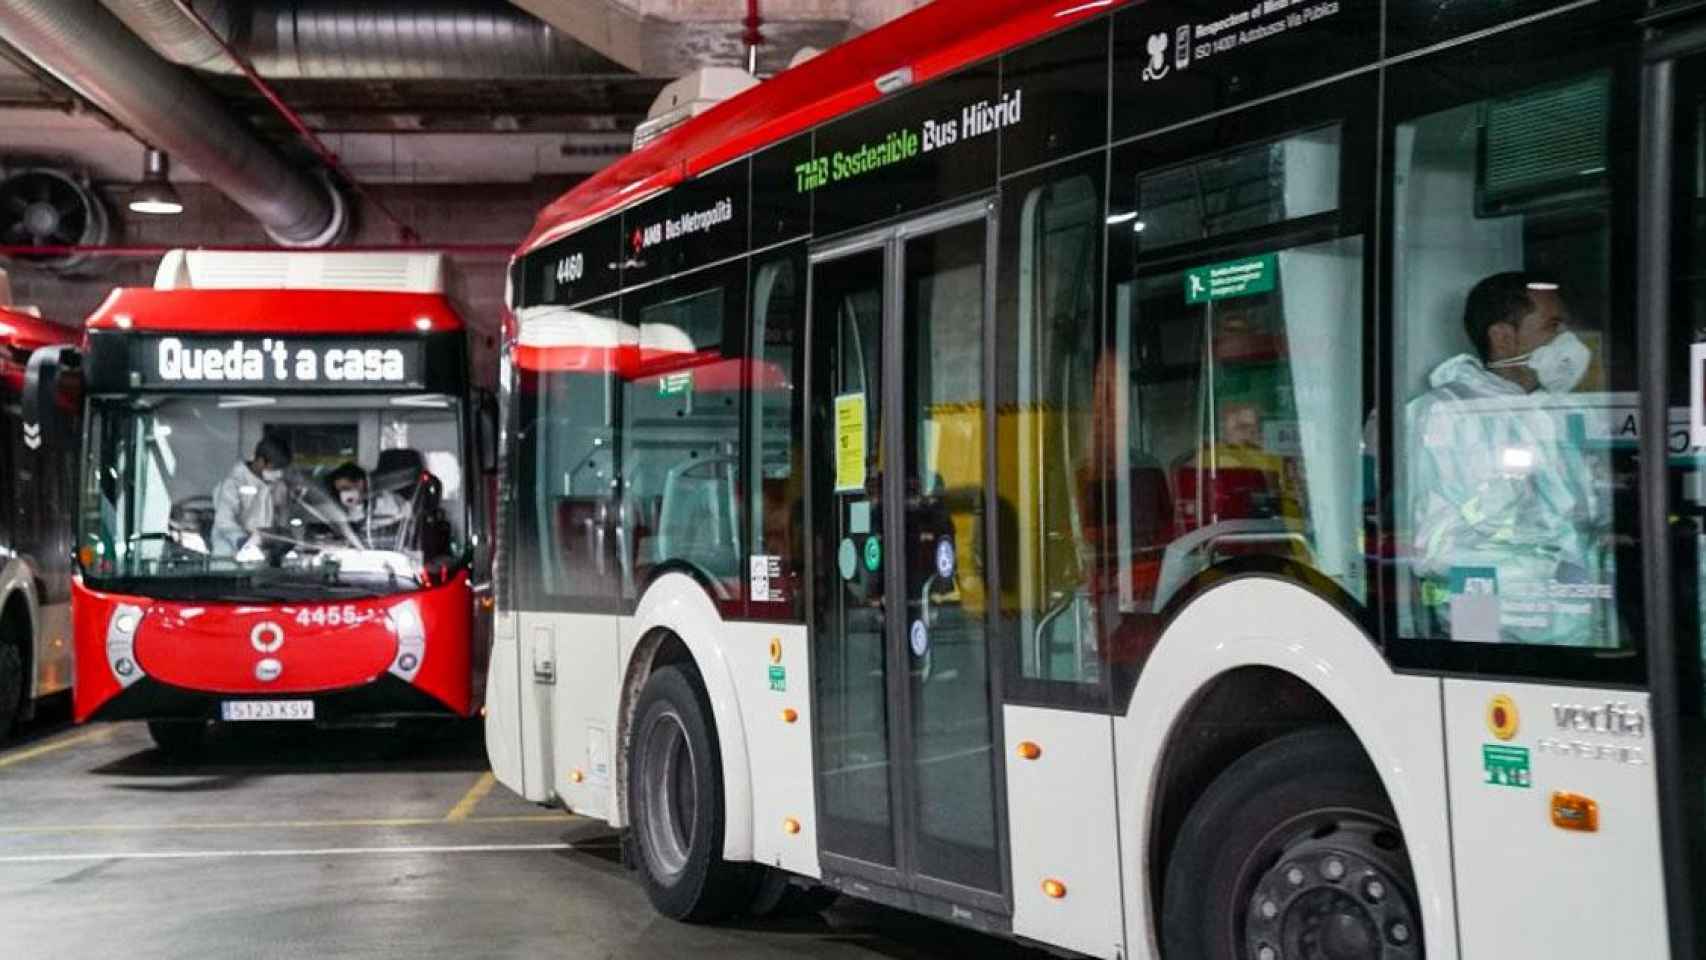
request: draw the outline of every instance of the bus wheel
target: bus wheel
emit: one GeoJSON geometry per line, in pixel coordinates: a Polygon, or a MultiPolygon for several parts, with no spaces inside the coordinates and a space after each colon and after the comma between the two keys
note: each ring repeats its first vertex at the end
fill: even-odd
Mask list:
{"type": "Polygon", "coordinates": [[[1378,777],[1353,736],[1339,729],[1315,728],[1284,736],[1249,752],[1220,775],[1192,808],[1179,834],[1166,874],[1161,925],[1165,956],[1228,960],[1289,960],[1319,957],[1421,960],[1424,946],[1411,871],[1396,819],[1378,777]]]}
{"type": "Polygon", "coordinates": [[[639,698],[628,764],[629,811],[638,868],[650,899],[659,912],[674,919],[696,922],[720,920],[744,908],[752,896],[755,876],[749,865],[725,862],[721,857],[724,817],[720,762],[717,756],[714,724],[695,674],[678,666],[665,666],[650,676],[639,698]]]}
{"type": "Polygon", "coordinates": [[[14,640],[0,637],[0,741],[11,735],[22,710],[26,686],[25,667],[22,651],[14,640]]]}
{"type": "Polygon", "coordinates": [[[151,720],[147,724],[150,735],[159,750],[168,757],[176,759],[190,758],[198,754],[205,745],[210,727],[206,720],[151,720]]]}

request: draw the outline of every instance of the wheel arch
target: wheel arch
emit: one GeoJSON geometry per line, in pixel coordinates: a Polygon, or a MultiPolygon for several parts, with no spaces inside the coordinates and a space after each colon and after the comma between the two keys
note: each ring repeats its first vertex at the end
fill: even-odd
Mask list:
{"type": "Polygon", "coordinates": [[[753,830],[749,756],[737,689],[723,646],[723,620],[712,599],[696,579],[683,573],[671,573],[654,580],[639,604],[634,621],[632,648],[626,657],[618,709],[613,779],[615,796],[613,825],[628,825],[628,755],[634,715],[645,683],[656,669],[676,662],[693,665],[711,709],[722,776],[725,812],[723,857],[731,861],[752,859],[753,830]]]}
{"type": "Polygon", "coordinates": [[[1126,715],[1115,722],[1122,795],[1129,789],[1134,802],[1122,805],[1127,916],[1137,953],[1159,954],[1160,885],[1166,869],[1171,834],[1216,775],[1255,746],[1310,724],[1337,724],[1350,732],[1378,774],[1404,831],[1426,931],[1434,931],[1427,948],[1433,957],[1455,957],[1453,902],[1440,692],[1438,678],[1396,675],[1361,628],[1336,606],[1300,585],[1269,577],[1246,577],[1211,589],[1182,611],[1162,634],[1144,667],[1126,715]]]}

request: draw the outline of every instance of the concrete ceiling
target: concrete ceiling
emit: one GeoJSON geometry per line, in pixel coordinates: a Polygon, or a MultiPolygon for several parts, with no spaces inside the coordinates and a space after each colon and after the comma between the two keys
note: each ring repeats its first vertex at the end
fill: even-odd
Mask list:
{"type": "MultiPolygon", "coordinates": [[[[745,64],[743,0],[469,0],[490,10],[522,9],[589,53],[573,60],[573,68],[598,72],[490,79],[420,78],[387,79],[274,76],[268,80],[364,183],[515,183],[543,176],[593,172],[624,151],[634,129],[665,82],[703,65],[745,64]]],[[[42,163],[72,168],[100,182],[129,183],[141,177],[143,148],[138,140],[15,50],[0,45],[0,171],[42,163]]],[[[823,48],[917,7],[925,0],[760,0],[765,43],[760,49],[760,74],[778,71],[804,46],[823,48]]],[[[295,134],[244,78],[222,71],[197,70],[198,79],[244,121],[288,155],[309,161],[295,134]]],[[[292,0],[226,0],[239,13],[266,1],[280,6],[292,0]]],[[[196,171],[177,163],[173,179],[196,181],[196,171]]],[[[451,0],[412,0],[442,10],[451,0]]],[[[398,0],[387,7],[409,11],[411,0],[398,0]]],[[[141,0],[101,0],[109,6],[141,0]]]]}

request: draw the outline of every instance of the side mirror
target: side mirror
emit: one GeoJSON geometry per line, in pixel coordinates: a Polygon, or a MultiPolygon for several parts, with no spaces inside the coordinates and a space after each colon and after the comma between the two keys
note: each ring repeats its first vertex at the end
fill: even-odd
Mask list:
{"type": "Polygon", "coordinates": [[[69,420],[62,406],[61,378],[79,369],[81,356],[75,348],[58,345],[40,347],[32,353],[27,363],[20,406],[24,444],[30,451],[39,450],[47,438],[63,438],[69,431],[69,420]]]}
{"type": "Polygon", "coordinates": [[[481,389],[477,392],[476,431],[476,441],[480,470],[486,474],[495,473],[498,467],[499,412],[496,397],[489,391],[481,389]]]}

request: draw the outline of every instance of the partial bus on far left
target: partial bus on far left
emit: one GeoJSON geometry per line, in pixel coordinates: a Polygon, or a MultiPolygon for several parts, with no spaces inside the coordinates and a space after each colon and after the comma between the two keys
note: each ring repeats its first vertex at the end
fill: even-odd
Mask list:
{"type": "Polygon", "coordinates": [[[40,700],[68,691],[72,684],[72,651],[69,610],[71,535],[70,513],[62,507],[74,496],[79,417],[74,407],[75,384],[68,378],[49,399],[63,409],[62,429],[48,435],[23,417],[21,402],[32,356],[38,350],[75,344],[78,332],[43,318],[36,308],[13,304],[7,275],[0,270],[0,398],[4,437],[0,442],[0,475],[14,479],[0,485],[0,742],[11,736],[17,723],[32,717],[40,700]]]}
{"type": "Polygon", "coordinates": [[[75,720],[145,720],[156,743],[168,753],[193,753],[217,724],[259,721],[308,725],[379,724],[471,718],[480,712],[486,652],[489,538],[484,535],[495,460],[495,398],[469,371],[484,341],[453,302],[448,263],[437,253],[172,251],[161,261],[153,288],[120,288],[88,319],[82,349],[45,358],[27,405],[39,410],[44,433],[59,430],[49,387],[76,366],[86,428],[77,488],[62,499],[75,526],[72,604],[76,653],[75,720]]]}

